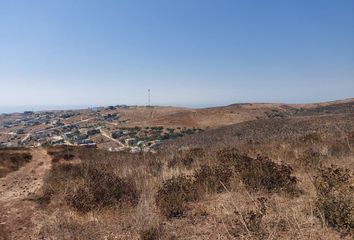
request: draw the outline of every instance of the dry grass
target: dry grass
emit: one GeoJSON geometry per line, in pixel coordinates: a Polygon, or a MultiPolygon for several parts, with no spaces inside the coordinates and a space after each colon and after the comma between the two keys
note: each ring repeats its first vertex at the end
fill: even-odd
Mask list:
{"type": "Polygon", "coordinates": [[[7,174],[17,170],[24,165],[30,161],[31,161],[32,157],[31,153],[28,152],[30,151],[16,149],[12,150],[13,149],[0,149],[0,178],[5,177],[7,174]]]}
{"type": "Polygon", "coordinates": [[[74,148],[69,150],[69,154],[74,155],[73,160],[67,162],[63,156],[68,153],[67,149],[51,149],[53,157],[60,156],[60,160],[54,161],[43,188],[43,197],[47,203],[40,206],[47,213],[45,223],[42,227],[42,238],[63,239],[352,239],[351,197],[352,183],[345,170],[336,175],[337,168],[330,167],[333,162],[341,165],[339,169],[349,169],[353,172],[353,122],[336,117],[332,120],[316,118],[312,124],[310,119],[260,121],[260,127],[252,128],[257,123],[249,123],[234,127],[222,137],[215,131],[209,132],[209,138],[217,142],[216,147],[210,139],[197,148],[190,148],[190,139],[196,140],[196,146],[200,141],[204,141],[209,131],[185,138],[185,146],[172,142],[156,154],[144,153],[140,154],[114,153],[101,150],[74,148]],[[270,134],[272,128],[278,130],[270,134]],[[231,138],[235,142],[226,142],[231,138]],[[334,126],[334,119],[339,129],[334,126]]]}

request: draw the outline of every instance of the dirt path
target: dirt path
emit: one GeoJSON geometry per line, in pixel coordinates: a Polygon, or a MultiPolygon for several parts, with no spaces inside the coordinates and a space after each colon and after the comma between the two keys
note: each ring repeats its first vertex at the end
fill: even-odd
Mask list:
{"type": "Polygon", "coordinates": [[[121,148],[125,148],[125,145],[118,140],[113,138],[106,132],[101,129],[101,135],[111,140],[112,141],[116,142],[119,146],[120,145],[121,148]]]}
{"type": "Polygon", "coordinates": [[[37,239],[34,237],[38,227],[33,220],[36,212],[36,203],[28,200],[29,197],[34,196],[37,191],[41,188],[45,174],[50,168],[51,164],[51,158],[47,154],[45,149],[37,148],[31,150],[32,160],[17,171],[11,173],[0,179],[0,240],[7,239],[37,239]]]}

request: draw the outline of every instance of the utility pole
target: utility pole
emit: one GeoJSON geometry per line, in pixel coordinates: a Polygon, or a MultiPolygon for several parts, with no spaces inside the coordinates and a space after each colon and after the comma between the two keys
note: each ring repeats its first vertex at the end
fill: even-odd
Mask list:
{"type": "Polygon", "coordinates": [[[149,108],[151,103],[150,100],[151,100],[150,97],[150,89],[148,89],[148,106],[149,108]]]}

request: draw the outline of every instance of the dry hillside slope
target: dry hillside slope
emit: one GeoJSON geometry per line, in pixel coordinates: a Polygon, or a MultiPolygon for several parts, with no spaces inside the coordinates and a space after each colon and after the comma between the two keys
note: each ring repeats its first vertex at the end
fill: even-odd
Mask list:
{"type": "Polygon", "coordinates": [[[41,148],[0,150],[0,239],[155,239],[329,239],[354,239],[354,123],[353,100],[346,101],[303,106],[278,104],[240,104],[210,109],[125,109],[126,113],[139,125],[151,124],[158,125],[211,127],[206,131],[164,142],[154,153],[144,152],[133,154],[126,152],[112,152],[101,149],[67,146],[41,148]],[[143,111],[154,111],[149,119],[143,111]]]}

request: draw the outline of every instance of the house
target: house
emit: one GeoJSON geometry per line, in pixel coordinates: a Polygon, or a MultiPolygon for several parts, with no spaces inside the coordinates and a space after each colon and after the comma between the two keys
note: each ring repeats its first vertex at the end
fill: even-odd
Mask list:
{"type": "Polygon", "coordinates": [[[66,112],[62,114],[58,117],[65,119],[71,118],[71,117],[75,116],[75,113],[73,112],[66,112]]]}
{"type": "Polygon", "coordinates": [[[54,136],[53,138],[52,136],[51,142],[50,140],[51,145],[63,145],[65,143],[63,138],[60,136],[54,136]]]}
{"type": "Polygon", "coordinates": [[[138,141],[137,144],[138,147],[143,148],[145,146],[145,142],[143,141],[138,141]]]}
{"type": "Polygon", "coordinates": [[[92,136],[100,133],[101,132],[100,129],[92,129],[90,130],[89,130],[85,133],[89,136],[92,136]]]}
{"type": "Polygon", "coordinates": [[[106,121],[109,121],[118,120],[119,117],[118,114],[114,113],[115,114],[108,114],[104,116],[103,115],[103,119],[106,121]]]}
{"type": "Polygon", "coordinates": [[[64,140],[72,140],[74,138],[74,134],[71,132],[65,132],[64,135],[64,140]]]}
{"type": "Polygon", "coordinates": [[[21,128],[22,129],[18,129],[16,132],[16,134],[24,134],[25,133],[25,129],[21,128]]]}
{"type": "Polygon", "coordinates": [[[116,107],[114,106],[109,106],[105,109],[110,110],[116,110],[116,107]]]}
{"type": "Polygon", "coordinates": [[[83,146],[89,148],[96,148],[97,146],[97,144],[95,143],[88,143],[86,144],[80,144],[80,146],[83,146]]]}
{"type": "Polygon", "coordinates": [[[132,147],[130,151],[132,153],[140,153],[141,152],[141,148],[137,147],[132,147]]]}
{"type": "Polygon", "coordinates": [[[0,142],[0,148],[3,148],[12,147],[12,143],[8,142],[0,142]]]}
{"type": "Polygon", "coordinates": [[[124,132],[121,130],[116,130],[118,131],[114,131],[112,134],[112,138],[118,139],[119,138],[123,136],[124,136],[124,132]]]}
{"type": "Polygon", "coordinates": [[[79,145],[83,145],[95,143],[91,140],[89,139],[76,139],[74,142],[74,144],[79,145]]]}
{"type": "Polygon", "coordinates": [[[127,138],[129,139],[125,139],[125,144],[131,146],[137,143],[137,140],[134,138],[127,138]]]}

